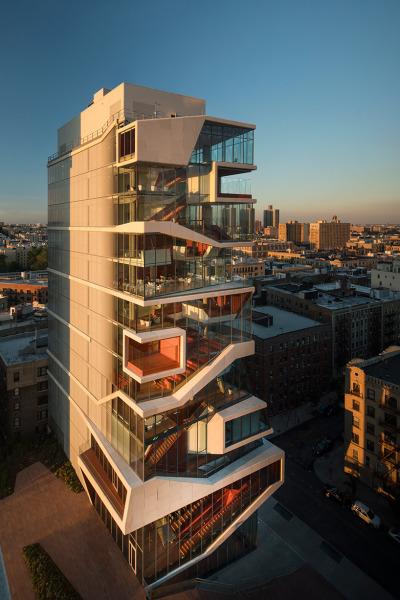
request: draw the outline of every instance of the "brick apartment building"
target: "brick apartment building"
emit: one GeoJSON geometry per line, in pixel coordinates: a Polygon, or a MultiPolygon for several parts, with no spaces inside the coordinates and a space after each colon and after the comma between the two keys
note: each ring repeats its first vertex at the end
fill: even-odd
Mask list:
{"type": "Polygon", "coordinates": [[[319,323],[310,319],[270,306],[254,308],[252,333],[255,344],[255,355],[247,359],[246,364],[253,392],[266,402],[271,416],[314,398],[328,389],[332,374],[331,347],[331,327],[329,323],[319,323]]]}
{"type": "Polygon", "coordinates": [[[347,365],[346,380],[345,409],[345,472],[351,474],[370,487],[393,498],[398,495],[400,488],[400,347],[392,346],[380,355],[368,360],[354,359],[347,365]]]}
{"type": "Polygon", "coordinates": [[[5,336],[0,339],[0,381],[1,397],[0,408],[1,412],[0,429],[6,438],[26,437],[45,431],[48,419],[47,330],[42,330],[39,335],[32,331],[10,336],[5,336]]]}
{"type": "Polygon", "coordinates": [[[263,302],[309,318],[317,321],[331,324],[332,332],[332,367],[334,376],[339,374],[349,360],[356,357],[362,357],[366,358],[377,354],[385,347],[398,341],[400,333],[399,315],[400,311],[400,295],[395,293],[385,295],[382,290],[373,290],[373,297],[361,294],[346,281],[337,282],[330,285],[317,285],[313,287],[311,282],[304,281],[300,284],[286,283],[263,287],[262,294],[263,302]]]}
{"type": "Polygon", "coordinates": [[[32,280],[14,279],[3,277],[0,280],[0,294],[6,295],[8,298],[10,307],[16,304],[37,302],[40,304],[47,304],[48,300],[48,286],[44,281],[34,282],[32,280]]]}

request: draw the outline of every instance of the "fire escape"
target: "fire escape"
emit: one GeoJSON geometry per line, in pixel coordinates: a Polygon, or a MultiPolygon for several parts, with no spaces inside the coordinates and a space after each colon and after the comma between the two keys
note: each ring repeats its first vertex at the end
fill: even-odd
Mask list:
{"type": "Polygon", "coordinates": [[[376,473],[382,480],[393,487],[399,487],[399,478],[400,466],[398,456],[400,449],[399,441],[395,434],[400,432],[400,427],[398,422],[398,418],[400,411],[397,407],[397,399],[388,395],[383,401],[379,403],[379,407],[385,411],[385,416],[383,421],[378,422],[386,431],[382,432],[382,437],[378,439],[378,443],[382,445],[382,449],[378,456],[378,460],[387,466],[385,473],[376,473]],[[394,478],[393,473],[396,475],[394,478]]]}

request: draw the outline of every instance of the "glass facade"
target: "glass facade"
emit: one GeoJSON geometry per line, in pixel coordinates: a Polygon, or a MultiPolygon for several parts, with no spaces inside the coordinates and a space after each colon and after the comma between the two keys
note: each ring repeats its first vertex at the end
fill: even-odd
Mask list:
{"type": "Polygon", "coordinates": [[[251,198],[250,180],[229,177],[226,169],[222,171],[218,170],[218,185],[217,193],[227,201],[213,203],[210,185],[211,165],[190,165],[184,168],[176,169],[133,164],[118,168],[118,198],[116,208],[118,224],[140,221],[172,221],[217,241],[223,241],[247,239],[254,232],[248,228],[249,216],[243,222],[243,216],[252,215],[252,204],[240,203],[240,198],[251,198]],[[235,229],[230,225],[231,220],[235,220],[235,229]],[[235,200],[230,204],[229,197],[235,200]]]}
{"type": "Polygon", "coordinates": [[[269,427],[267,412],[266,408],[242,416],[232,420],[225,422],[225,447],[228,447],[267,430],[269,427]]]}
{"type": "Polygon", "coordinates": [[[140,402],[172,394],[212,361],[219,356],[220,352],[232,344],[251,341],[251,316],[250,293],[211,297],[185,302],[141,307],[122,300],[118,300],[120,325],[117,329],[118,338],[117,343],[118,357],[114,357],[114,372],[113,379],[114,391],[121,389],[137,402],[140,402]],[[138,332],[163,330],[175,326],[186,332],[186,361],[185,370],[179,374],[156,379],[147,383],[139,383],[124,370],[122,361],[124,338],[124,327],[138,332]]]}
{"type": "Polygon", "coordinates": [[[245,509],[261,495],[270,486],[281,479],[281,465],[278,461],[188,505],[132,533],[131,538],[135,545],[137,551],[136,560],[137,575],[145,582],[149,584],[162,577],[193,559],[200,556],[228,527],[238,519],[245,509]]]}
{"type": "MultiPolygon", "coordinates": [[[[211,544],[231,525],[240,517],[244,510],[272,485],[281,480],[281,462],[277,461],[220,489],[149,524],[128,535],[124,536],[89,482],[84,478],[93,503],[115,540],[135,571],[142,585],[149,585],[204,553],[211,544]]],[[[255,533],[253,526],[253,541],[256,542],[255,533]]]]}
{"type": "Polygon", "coordinates": [[[163,296],[189,290],[227,283],[232,280],[232,248],[220,248],[158,233],[141,235],[123,234],[118,234],[118,275],[116,288],[146,299],[158,296],[163,296]]]}
{"type": "MultiPolygon", "coordinates": [[[[151,598],[161,598],[165,596],[169,586],[190,579],[209,576],[214,572],[228,565],[257,547],[257,511],[256,511],[221,544],[213,553],[167,580],[165,584],[152,590],[151,598]]],[[[138,545],[138,538],[143,539],[142,529],[130,534],[124,535],[87,478],[83,475],[89,495],[96,510],[119,548],[139,578],[142,585],[146,586],[150,583],[143,579],[143,551],[138,545]]]]}
{"type": "MultiPolygon", "coordinates": [[[[188,402],[183,406],[143,419],[120,398],[115,398],[105,407],[107,424],[106,437],[118,452],[135,471],[141,479],[146,480],[156,475],[207,477],[262,444],[261,440],[242,446],[238,449],[223,455],[214,455],[207,450],[207,423],[216,413],[245,399],[251,395],[247,375],[241,361],[237,360],[224,370],[188,402]]],[[[259,423],[263,422],[260,416],[259,423]]]]}
{"type": "Polygon", "coordinates": [[[254,136],[254,131],[250,129],[219,124],[205,124],[202,129],[191,157],[190,163],[199,164],[197,163],[219,162],[253,164],[254,136]]]}

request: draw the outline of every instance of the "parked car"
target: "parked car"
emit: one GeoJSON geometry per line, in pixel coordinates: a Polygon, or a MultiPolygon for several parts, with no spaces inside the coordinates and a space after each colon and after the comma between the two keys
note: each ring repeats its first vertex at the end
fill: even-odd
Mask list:
{"type": "Polygon", "coordinates": [[[345,494],[340,491],[337,487],[330,486],[326,486],[323,490],[323,492],[326,497],[331,499],[345,507],[351,507],[351,501],[349,497],[345,494]]]}
{"type": "Polygon", "coordinates": [[[374,512],[361,502],[357,500],[352,504],[351,509],[355,515],[359,516],[362,519],[367,523],[376,529],[379,528],[381,522],[378,516],[374,514],[374,512]]]}
{"type": "Polygon", "coordinates": [[[327,417],[330,417],[337,413],[340,409],[341,408],[339,404],[335,403],[332,403],[325,408],[323,412],[323,415],[327,417]]]}
{"type": "Polygon", "coordinates": [[[325,438],[316,443],[312,449],[312,451],[316,456],[320,456],[324,454],[330,450],[333,446],[333,440],[329,438],[325,438]]]}
{"type": "Polygon", "coordinates": [[[389,537],[396,543],[400,545],[400,529],[397,529],[393,527],[391,527],[388,532],[389,537]]]}

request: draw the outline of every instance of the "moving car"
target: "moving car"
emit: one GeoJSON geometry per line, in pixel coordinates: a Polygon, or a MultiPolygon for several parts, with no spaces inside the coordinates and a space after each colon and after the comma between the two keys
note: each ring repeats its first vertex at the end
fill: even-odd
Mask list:
{"type": "Polygon", "coordinates": [[[380,521],[379,517],[374,514],[372,510],[361,502],[357,500],[352,504],[351,509],[354,514],[358,516],[366,522],[373,527],[377,529],[380,525],[380,521]]]}
{"type": "Polygon", "coordinates": [[[333,440],[329,438],[325,438],[316,443],[312,449],[312,451],[316,456],[320,456],[324,454],[330,450],[333,446],[333,440]]]}

